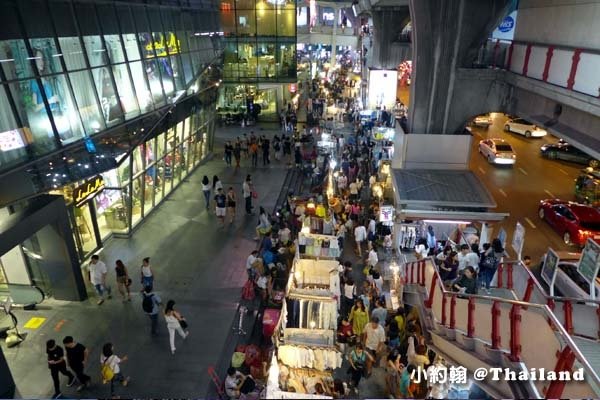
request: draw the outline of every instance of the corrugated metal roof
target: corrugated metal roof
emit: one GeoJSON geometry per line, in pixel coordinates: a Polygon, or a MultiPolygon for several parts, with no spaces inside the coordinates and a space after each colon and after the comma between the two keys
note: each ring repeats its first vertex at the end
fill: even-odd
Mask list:
{"type": "Polygon", "coordinates": [[[495,201],[482,183],[470,170],[441,170],[397,169],[393,171],[398,198],[402,204],[417,204],[433,206],[450,206],[459,207],[492,208],[496,207],[495,201]]]}

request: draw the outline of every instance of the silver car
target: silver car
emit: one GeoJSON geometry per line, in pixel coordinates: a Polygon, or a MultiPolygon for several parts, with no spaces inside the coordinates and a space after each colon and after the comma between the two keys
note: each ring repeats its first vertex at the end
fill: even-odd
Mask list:
{"type": "Polygon", "coordinates": [[[495,138],[491,139],[484,139],[479,142],[479,153],[485,157],[489,163],[501,165],[514,165],[516,161],[516,154],[510,144],[502,139],[495,138]]]}

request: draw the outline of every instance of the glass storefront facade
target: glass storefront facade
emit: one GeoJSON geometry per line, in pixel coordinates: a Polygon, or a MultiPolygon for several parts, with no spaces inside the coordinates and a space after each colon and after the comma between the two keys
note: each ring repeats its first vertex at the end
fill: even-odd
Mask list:
{"type": "Polygon", "coordinates": [[[282,0],[232,0],[228,2],[221,2],[221,28],[224,33],[224,58],[223,81],[228,82],[294,82],[296,78],[296,6],[295,1],[282,0]]]}
{"type": "MultiPolygon", "coordinates": [[[[217,45],[204,31],[216,29],[218,17],[215,11],[204,10],[195,12],[174,7],[164,7],[110,2],[94,4],[82,1],[40,0],[3,1],[3,12],[0,18],[0,171],[53,152],[73,143],[94,136],[107,129],[169,104],[216,55],[217,45]]],[[[132,178],[140,183],[145,179],[132,178]]]]}
{"type": "Polygon", "coordinates": [[[98,249],[107,238],[114,234],[121,236],[129,235],[136,226],[178,186],[207,155],[211,148],[215,125],[215,110],[201,109],[135,148],[132,155],[123,160],[119,167],[101,174],[104,184],[104,189],[80,206],[73,205],[73,191],[81,182],[63,188],[53,193],[61,193],[70,205],[71,223],[80,258],[84,259],[98,249]]]}

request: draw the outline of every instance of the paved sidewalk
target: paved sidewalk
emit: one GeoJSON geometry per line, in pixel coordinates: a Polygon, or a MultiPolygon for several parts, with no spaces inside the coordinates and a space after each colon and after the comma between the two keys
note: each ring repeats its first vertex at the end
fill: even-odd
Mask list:
{"type": "Polygon", "coordinates": [[[133,379],[127,388],[118,388],[116,393],[125,398],[203,397],[209,385],[207,367],[217,363],[234,320],[242,286],[246,279],[244,260],[257,243],[253,241],[256,216],[245,217],[241,186],[246,174],[251,173],[259,196],[254,205],[272,208],[278,196],[286,171],[283,163],[272,162],[271,166],[252,168],[245,158],[239,171],[226,166],[222,159],[222,142],[243,133],[265,134],[271,139],[277,128],[270,129],[229,127],[218,129],[214,158],[197,169],[140,227],[130,239],[112,239],[99,255],[110,269],[109,280],[113,288],[113,299],[97,307],[95,295],[83,303],[47,301],[35,311],[17,311],[20,328],[28,334],[26,340],[15,348],[3,350],[16,382],[19,396],[25,398],[47,398],[53,395],[52,381],[46,364],[45,342],[52,337],[61,343],[64,336],[71,335],[92,350],[87,371],[95,383],[90,389],[77,393],[74,387],[66,388],[66,378],[61,381],[64,398],[100,398],[109,396],[109,386],[100,384],[99,359],[102,345],[109,341],[113,343],[117,354],[129,356],[129,361],[122,364],[122,372],[133,379]],[[171,355],[168,342],[168,335],[164,319],[159,317],[159,337],[151,337],[148,317],[144,315],[141,304],[140,285],[137,279],[142,258],[149,257],[156,276],[155,289],[165,302],[174,298],[179,310],[189,321],[190,336],[183,342],[180,337],[176,338],[177,353],[171,355]],[[204,174],[212,178],[215,173],[220,177],[225,188],[233,186],[238,196],[237,216],[232,226],[220,227],[213,213],[206,213],[200,182],[204,174]],[[115,259],[123,260],[133,278],[133,302],[123,304],[116,289],[114,266],[115,259]],[[21,326],[32,317],[43,317],[47,319],[38,330],[26,330],[21,326]]]}

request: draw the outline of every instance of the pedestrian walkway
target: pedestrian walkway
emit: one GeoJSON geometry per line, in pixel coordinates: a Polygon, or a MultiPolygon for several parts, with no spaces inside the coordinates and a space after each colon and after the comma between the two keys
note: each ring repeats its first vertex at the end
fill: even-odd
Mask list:
{"type": "Polygon", "coordinates": [[[217,362],[233,324],[242,286],[246,280],[245,259],[256,244],[254,240],[256,217],[245,215],[240,185],[247,174],[251,174],[259,197],[254,202],[255,207],[261,205],[270,210],[276,202],[286,171],[284,162],[273,162],[267,167],[251,168],[249,159],[242,159],[242,168],[226,167],[222,157],[222,143],[244,133],[266,134],[271,139],[278,128],[219,128],[212,160],[201,166],[150,216],[129,239],[112,239],[99,254],[109,269],[108,281],[113,288],[113,298],[98,307],[95,296],[89,288],[90,299],[81,303],[47,300],[35,311],[16,310],[20,330],[27,334],[26,340],[15,348],[2,348],[17,385],[17,396],[25,398],[49,398],[53,393],[52,381],[46,363],[45,342],[53,337],[60,345],[64,336],[70,335],[90,349],[90,358],[85,370],[94,382],[92,387],[77,394],[74,387],[66,387],[66,378],[62,383],[63,396],[70,398],[100,398],[109,396],[109,386],[100,384],[100,351],[104,342],[113,342],[117,355],[128,355],[129,360],[121,365],[123,374],[132,378],[129,387],[117,389],[117,394],[124,398],[141,397],[203,397],[209,386],[208,366],[217,362]],[[176,300],[178,310],[188,320],[190,335],[184,343],[177,337],[177,353],[171,355],[164,317],[159,316],[159,336],[150,336],[150,321],[142,311],[139,276],[142,257],[150,257],[155,277],[155,291],[165,303],[170,299],[176,300]],[[225,189],[232,185],[237,195],[237,214],[234,224],[219,228],[211,205],[211,213],[206,212],[200,182],[204,174],[211,178],[215,174],[219,176],[225,189]],[[116,289],[114,265],[116,259],[121,259],[126,265],[133,280],[131,302],[123,303],[116,289]],[[38,329],[25,329],[24,324],[33,317],[46,318],[38,329]]]}

